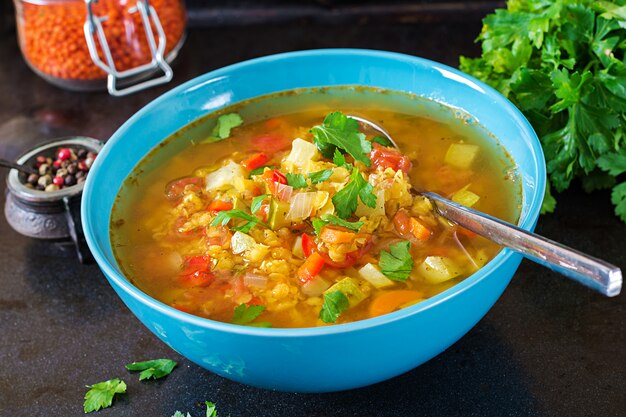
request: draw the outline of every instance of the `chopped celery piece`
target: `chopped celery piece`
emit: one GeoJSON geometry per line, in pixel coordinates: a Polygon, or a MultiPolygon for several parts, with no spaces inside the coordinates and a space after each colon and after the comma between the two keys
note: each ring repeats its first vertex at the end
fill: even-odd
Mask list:
{"type": "Polygon", "coordinates": [[[451,199],[455,202],[459,204],[463,205],[467,207],[471,207],[479,201],[480,197],[476,194],[468,190],[469,185],[454,193],[451,199]]]}
{"type": "Polygon", "coordinates": [[[330,287],[330,288],[324,292],[327,293],[338,291],[342,292],[349,300],[350,307],[353,307],[357,305],[369,296],[370,288],[366,283],[360,283],[350,277],[346,277],[341,280],[330,287]]]}
{"type": "Polygon", "coordinates": [[[228,164],[208,174],[205,179],[205,186],[206,190],[227,189],[233,187],[242,192],[245,191],[245,185],[244,181],[246,177],[246,172],[242,166],[232,161],[231,160],[228,164]]]}
{"type": "Polygon", "coordinates": [[[255,239],[247,234],[243,233],[237,230],[233,235],[231,239],[231,249],[234,254],[239,254],[252,249],[257,243],[255,239]]]}
{"type": "Polygon", "coordinates": [[[478,145],[464,144],[451,144],[446,154],[444,159],[445,163],[461,169],[468,169],[470,168],[478,153],[479,149],[478,145]]]}
{"type": "Polygon", "coordinates": [[[446,257],[436,256],[429,256],[424,261],[424,262],[417,267],[417,272],[429,282],[433,284],[438,284],[459,276],[462,272],[460,267],[450,259],[446,257]]]}
{"type": "Polygon", "coordinates": [[[268,224],[272,230],[276,230],[290,225],[291,224],[286,218],[290,206],[288,202],[282,201],[273,198],[270,203],[269,210],[268,220],[268,224]]]}
{"type": "Polygon", "coordinates": [[[364,266],[358,270],[359,275],[364,279],[377,288],[382,288],[394,285],[394,282],[383,275],[382,273],[377,267],[370,263],[368,263],[364,266]]]}
{"type": "Polygon", "coordinates": [[[302,245],[302,238],[299,234],[295,240],[292,249],[292,254],[297,257],[303,260],[304,256],[302,245]]]}

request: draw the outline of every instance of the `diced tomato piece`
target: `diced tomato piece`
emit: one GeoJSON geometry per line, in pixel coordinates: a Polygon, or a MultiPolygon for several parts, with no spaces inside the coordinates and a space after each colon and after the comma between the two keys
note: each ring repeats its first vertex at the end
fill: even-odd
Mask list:
{"type": "Polygon", "coordinates": [[[406,239],[415,238],[419,240],[428,240],[432,233],[425,225],[417,219],[411,217],[403,210],[399,210],[393,218],[393,223],[396,230],[400,236],[406,239]]]}
{"type": "Polygon", "coordinates": [[[203,183],[203,179],[198,177],[188,177],[172,181],[166,185],[165,193],[167,198],[170,200],[177,200],[182,197],[186,186],[192,185],[195,191],[200,191],[203,183]]]}
{"type": "Polygon", "coordinates": [[[317,252],[313,252],[305,261],[298,270],[297,275],[300,281],[303,283],[309,282],[311,280],[320,273],[323,268],[325,264],[324,258],[317,252]]]}
{"type": "Polygon", "coordinates": [[[335,244],[350,243],[356,238],[356,233],[347,230],[342,228],[333,227],[325,226],[321,229],[319,237],[321,241],[330,244],[335,244]]]}
{"type": "Polygon", "coordinates": [[[211,284],[215,278],[211,271],[210,256],[196,256],[186,257],[183,263],[183,269],[179,276],[181,285],[185,287],[207,286],[211,284]]]}
{"type": "Polygon", "coordinates": [[[374,167],[392,168],[395,171],[401,170],[405,173],[409,172],[412,166],[410,159],[397,150],[392,148],[385,147],[375,142],[372,145],[372,150],[370,153],[370,158],[374,167]]]}
{"type": "Polygon", "coordinates": [[[251,156],[247,159],[243,161],[241,165],[248,170],[253,170],[259,168],[265,164],[270,159],[265,153],[261,152],[255,154],[251,156]]]}
{"type": "Polygon", "coordinates": [[[233,207],[233,203],[220,200],[215,199],[207,207],[207,211],[215,212],[216,213],[222,211],[227,211],[232,209],[233,207]]]}
{"type": "Polygon", "coordinates": [[[291,140],[287,137],[283,135],[273,134],[263,134],[265,135],[258,136],[251,139],[250,143],[252,148],[258,151],[262,151],[272,155],[277,152],[287,149],[291,144],[291,140]]]}
{"type": "Polygon", "coordinates": [[[303,253],[305,257],[308,257],[313,253],[317,246],[315,242],[315,238],[312,236],[305,233],[303,233],[301,237],[302,241],[302,245],[303,253]]]}

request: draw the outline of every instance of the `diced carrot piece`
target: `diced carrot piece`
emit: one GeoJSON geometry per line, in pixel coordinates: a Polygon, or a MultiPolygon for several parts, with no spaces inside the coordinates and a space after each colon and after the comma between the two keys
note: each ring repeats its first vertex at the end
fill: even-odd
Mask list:
{"type": "Polygon", "coordinates": [[[317,252],[313,252],[305,261],[298,270],[297,275],[300,281],[303,283],[309,282],[311,280],[320,273],[324,266],[325,262],[321,255],[317,252]]]}
{"type": "Polygon", "coordinates": [[[273,134],[266,134],[256,137],[252,138],[250,142],[251,147],[256,150],[265,152],[271,155],[277,152],[287,149],[292,144],[291,139],[284,135],[275,133],[273,134]]]}
{"type": "Polygon", "coordinates": [[[231,210],[233,207],[233,203],[220,200],[215,199],[207,207],[207,211],[215,212],[226,211],[231,210]]]}
{"type": "Polygon", "coordinates": [[[397,310],[407,303],[418,300],[424,296],[420,291],[412,290],[394,290],[392,291],[386,291],[377,296],[371,303],[369,307],[369,313],[370,317],[374,317],[389,313],[397,310]]]}
{"type": "Polygon", "coordinates": [[[354,232],[343,230],[339,228],[324,226],[320,232],[319,239],[323,242],[330,244],[335,244],[348,243],[352,242],[355,238],[356,234],[354,232]]]}
{"type": "Polygon", "coordinates": [[[425,241],[429,239],[431,235],[431,231],[418,220],[412,217],[410,220],[411,222],[410,230],[413,235],[419,240],[425,241]]]}
{"type": "Polygon", "coordinates": [[[265,153],[261,152],[255,154],[251,156],[247,159],[243,161],[241,165],[248,170],[253,170],[259,168],[265,164],[270,159],[265,153]]]}

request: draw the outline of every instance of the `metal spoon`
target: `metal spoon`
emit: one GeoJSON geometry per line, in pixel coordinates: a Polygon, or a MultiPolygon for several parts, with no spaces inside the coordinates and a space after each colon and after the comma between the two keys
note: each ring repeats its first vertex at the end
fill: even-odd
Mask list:
{"type": "MultiPolygon", "coordinates": [[[[588,287],[609,297],[617,296],[621,292],[622,282],[622,272],[619,268],[609,263],[578,251],[533,233],[524,230],[514,225],[468,207],[461,205],[432,192],[412,190],[416,193],[429,198],[440,215],[496,243],[520,253],[531,260],[549,268],[588,287]]],[[[353,119],[372,128],[382,134],[393,144],[396,149],[400,150],[397,144],[385,129],[366,119],[349,115],[353,119]]]]}
{"type": "Polygon", "coordinates": [[[39,173],[35,169],[25,165],[21,165],[11,161],[4,159],[0,158],[0,166],[3,166],[9,168],[15,169],[19,171],[23,172],[27,174],[37,174],[39,173]]]}

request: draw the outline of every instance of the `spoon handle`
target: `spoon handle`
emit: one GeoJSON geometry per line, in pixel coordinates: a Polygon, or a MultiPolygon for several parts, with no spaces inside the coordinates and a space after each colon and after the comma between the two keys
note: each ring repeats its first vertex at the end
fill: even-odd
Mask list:
{"type": "Polygon", "coordinates": [[[437,194],[430,192],[419,193],[431,199],[442,216],[460,225],[503,246],[518,252],[530,259],[570,278],[609,297],[617,296],[620,292],[622,285],[622,272],[619,268],[602,260],[590,256],[533,233],[524,230],[516,226],[446,199],[437,194]]]}
{"type": "Polygon", "coordinates": [[[15,169],[24,172],[28,174],[37,174],[37,171],[30,167],[18,164],[14,162],[1,158],[0,159],[0,166],[4,166],[5,167],[15,169]]]}

